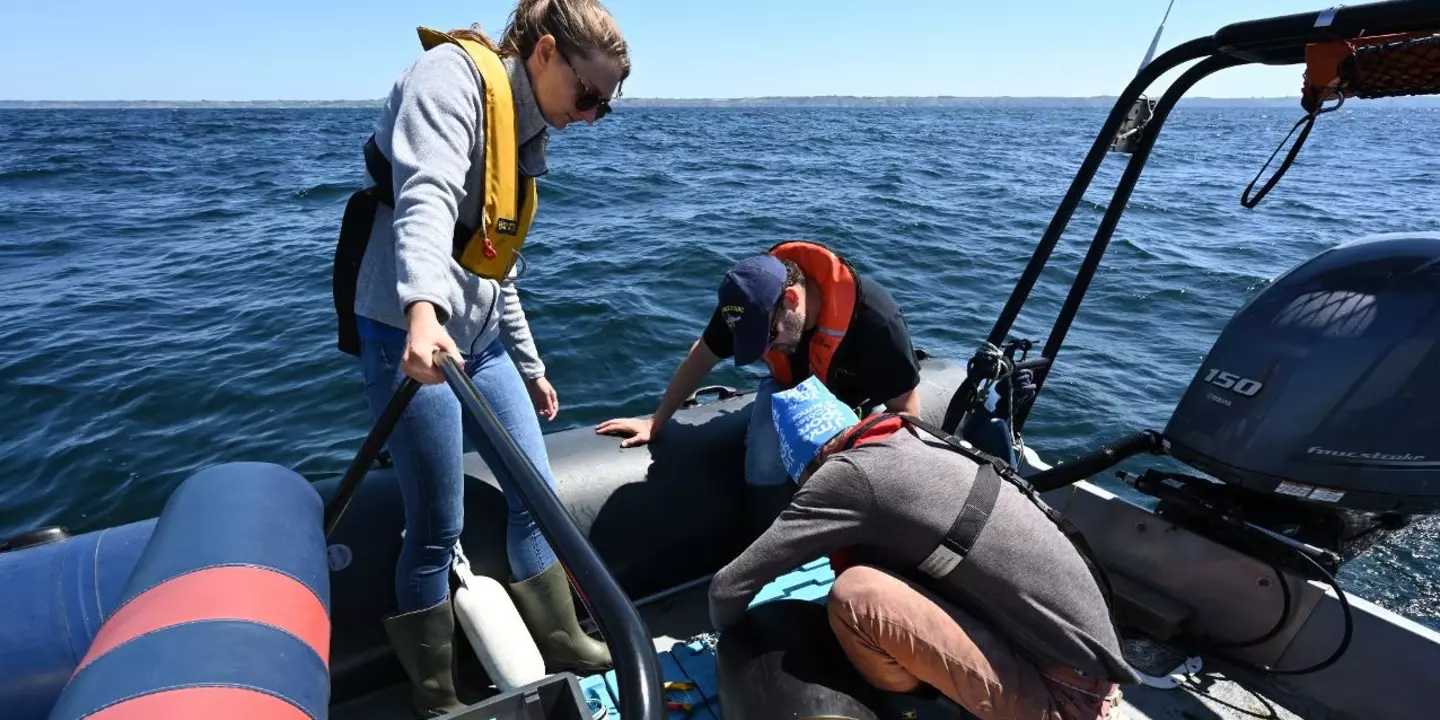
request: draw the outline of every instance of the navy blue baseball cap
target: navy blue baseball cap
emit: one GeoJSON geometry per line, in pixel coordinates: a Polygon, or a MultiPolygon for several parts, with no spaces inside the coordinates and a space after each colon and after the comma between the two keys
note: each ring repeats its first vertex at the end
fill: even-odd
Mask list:
{"type": "Polygon", "coordinates": [[[763,254],[744,259],[727,271],[719,287],[718,296],[720,312],[733,335],[734,365],[743,366],[761,359],[770,344],[774,320],[772,312],[784,289],[787,269],[775,255],[763,254]]]}

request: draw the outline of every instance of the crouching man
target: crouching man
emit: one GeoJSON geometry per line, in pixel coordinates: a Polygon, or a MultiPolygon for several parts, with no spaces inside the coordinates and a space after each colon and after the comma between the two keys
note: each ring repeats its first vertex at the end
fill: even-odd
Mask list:
{"type": "Polygon", "coordinates": [[[920,413],[920,368],[903,312],[885,287],[872,277],[858,273],[848,261],[818,242],[788,241],[736,263],[722,278],[709,324],[678,367],[655,413],[648,419],[615,418],[597,426],[596,433],[627,435],[620,447],[630,447],[651,441],[720,359],[731,356],[736,367],[763,360],[771,374],[757,387],[745,438],[745,506],[751,531],[756,534],[768,526],[795,491],[780,462],[769,405],[770,394],[816,376],[839,398],[863,410],[883,404],[888,410],[920,413]]]}
{"type": "Polygon", "coordinates": [[[862,422],[814,378],[772,397],[772,412],[787,473],[801,485],[788,506],[755,542],[713,578],[710,593],[711,620],[722,631],[740,620],[753,596],[776,576],[828,553],[838,574],[827,603],[830,625],[851,662],[870,683],[887,691],[908,692],[926,682],[981,719],[1032,718],[1075,720],[1107,717],[1120,698],[1117,685],[1140,681],[1125,659],[1100,585],[1083,555],[1042,508],[997,472],[918,426],[909,416],[879,415],[862,422]]]}

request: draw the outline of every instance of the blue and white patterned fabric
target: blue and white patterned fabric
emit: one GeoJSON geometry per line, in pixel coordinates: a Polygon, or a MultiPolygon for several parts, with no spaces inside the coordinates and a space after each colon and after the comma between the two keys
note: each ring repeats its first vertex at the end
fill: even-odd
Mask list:
{"type": "Polygon", "coordinates": [[[776,393],[771,397],[771,411],[779,438],[782,463],[791,479],[796,480],[825,444],[840,433],[858,423],[859,419],[853,410],[838,399],[813,375],[794,388],[776,393]]]}

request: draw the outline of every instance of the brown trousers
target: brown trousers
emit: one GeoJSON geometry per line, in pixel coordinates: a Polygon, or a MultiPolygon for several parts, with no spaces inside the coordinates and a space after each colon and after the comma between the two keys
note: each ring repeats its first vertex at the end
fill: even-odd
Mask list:
{"type": "Polygon", "coordinates": [[[857,566],[844,570],[834,583],[828,603],[829,622],[847,656],[864,678],[882,690],[907,693],[925,682],[982,720],[1093,720],[1107,717],[1119,702],[1118,686],[1104,679],[1082,677],[1069,668],[1048,668],[1043,671],[1021,657],[980,622],[906,581],[871,567],[857,566]]]}

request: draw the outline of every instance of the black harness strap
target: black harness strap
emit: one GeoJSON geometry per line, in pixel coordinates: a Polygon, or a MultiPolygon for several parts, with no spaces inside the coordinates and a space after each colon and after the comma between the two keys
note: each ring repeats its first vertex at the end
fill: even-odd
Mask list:
{"type": "Polygon", "coordinates": [[[958,514],[951,527],[933,551],[916,568],[930,577],[939,579],[954,571],[971,551],[988,521],[998,499],[1002,481],[998,475],[985,466],[981,466],[958,514]]]}
{"type": "Polygon", "coordinates": [[[1037,497],[1034,490],[1006,463],[985,453],[918,418],[907,414],[880,414],[869,420],[870,426],[888,417],[897,417],[944,442],[957,452],[968,457],[980,465],[973,485],[957,518],[941,543],[919,569],[935,577],[940,577],[929,571],[943,569],[942,575],[952,570],[974,546],[998,499],[1002,480],[1013,484],[1036,505],[1078,550],[1100,588],[1113,622],[1113,591],[1108,578],[1081,532],[1071,521],[1037,497]]]}
{"type": "Polygon", "coordinates": [[[885,414],[876,414],[866,420],[856,427],[844,441],[839,451],[845,451],[853,448],[863,434],[881,422],[893,416],[885,414]]]}
{"type": "Polygon", "coordinates": [[[997,472],[1006,473],[1011,470],[1009,464],[1002,460],[982,451],[970,444],[916,417],[906,414],[895,414],[906,422],[924,431],[949,445],[961,454],[965,455],[980,464],[993,466],[997,472]]]}
{"type": "Polygon", "coordinates": [[[978,472],[961,510],[941,543],[963,558],[970,552],[993,511],[1001,489],[1001,480],[997,474],[988,468],[982,466],[978,472]]]}
{"type": "MultiPolygon", "coordinates": [[[[935,578],[951,572],[973,548],[994,509],[1000,493],[1002,480],[988,465],[982,464],[960,512],[939,545],[921,565],[919,569],[935,578]]],[[[850,450],[866,432],[885,420],[898,417],[904,422],[916,425],[956,447],[964,449],[959,442],[952,437],[940,434],[933,427],[912,416],[887,413],[878,413],[859,424],[843,442],[840,451],[850,450]]]]}

